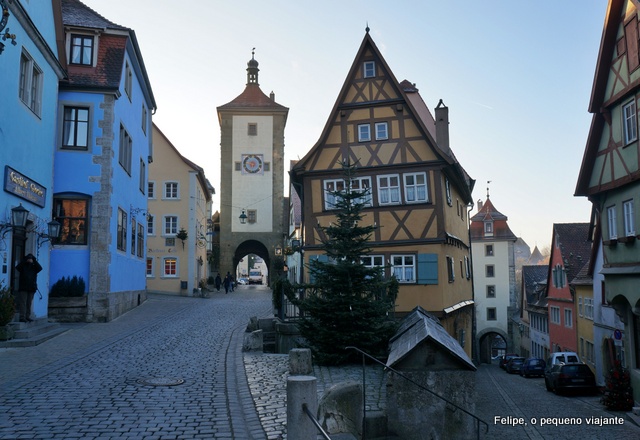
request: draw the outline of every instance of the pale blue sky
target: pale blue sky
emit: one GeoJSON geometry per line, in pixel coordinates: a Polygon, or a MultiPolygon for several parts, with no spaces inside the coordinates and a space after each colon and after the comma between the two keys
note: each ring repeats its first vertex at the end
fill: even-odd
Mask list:
{"type": "MultiPolygon", "coordinates": [[[[432,112],[441,98],[449,108],[451,147],[463,167],[477,181],[473,200],[485,199],[489,180],[492,203],[509,218],[510,228],[531,246],[547,247],[551,242],[552,223],[589,222],[590,202],[573,196],[591,119],[587,110],[607,3],[603,0],[520,0],[446,1],[438,0],[404,1],[326,0],[317,2],[251,0],[239,1],[207,0],[82,0],[103,16],[136,32],[158,107],[153,120],[183,155],[202,166],[210,180],[219,192],[220,129],[215,108],[232,100],[244,90],[247,64],[254,46],[260,66],[259,84],[265,93],[275,92],[277,102],[290,108],[285,134],[285,160],[303,157],[319,137],[369,24],[371,35],[399,81],[406,79],[416,84],[432,112]]],[[[219,209],[219,195],[214,197],[215,209],[219,209]]]]}

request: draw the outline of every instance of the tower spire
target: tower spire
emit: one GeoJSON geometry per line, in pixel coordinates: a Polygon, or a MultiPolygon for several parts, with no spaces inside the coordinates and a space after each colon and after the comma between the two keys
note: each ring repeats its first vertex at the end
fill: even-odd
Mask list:
{"type": "Polygon", "coordinates": [[[254,59],[255,51],[255,46],[252,50],[252,56],[251,60],[247,64],[247,85],[254,84],[259,86],[258,79],[258,75],[259,69],[258,67],[259,63],[254,59]]]}

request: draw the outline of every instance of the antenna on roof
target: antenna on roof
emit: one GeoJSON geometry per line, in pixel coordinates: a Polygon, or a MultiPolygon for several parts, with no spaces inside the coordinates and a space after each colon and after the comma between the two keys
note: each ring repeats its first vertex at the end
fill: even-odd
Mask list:
{"type": "Polygon", "coordinates": [[[490,196],[489,191],[489,184],[493,181],[488,180],[490,181],[487,181],[487,198],[488,200],[490,196]]]}

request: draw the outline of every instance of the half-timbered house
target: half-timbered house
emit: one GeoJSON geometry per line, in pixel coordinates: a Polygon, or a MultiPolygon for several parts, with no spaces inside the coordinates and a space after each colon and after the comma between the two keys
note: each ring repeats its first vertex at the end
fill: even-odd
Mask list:
{"type": "Polygon", "coordinates": [[[304,259],[307,263],[312,258],[322,258],[322,229],[316,225],[328,226],[335,218],[333,195],[344,187],[342,162],[356,163],[359,169],[351,187],[368,190],[362,221],[376,227],[369,244],[374,251],[363,259],[365,264],[383,266],[387,276],[395,275],[401,285],[396,305],[396,314],[403,317],[418,305],[437,316],[450,334],[460,341],[467,354],[471,353],[471,336],[473,309],[468,218],[474,182],[460,165],[449,146],[448,123],[448,108],[440,101],[433,116],[413,83],[397,80],[367,30],[350,70],[318,141],[290,172],[293,186],[302,200],[303,241],[304,259]]]}
{"type": "Polygon", "coordinates": [[[635,401],[640,401],[640,288],[640,252],[639,235],[635,223],[640,203],[640,143],[638,135],[638,101],[640,97],[640,58],[638,25],[640,2],[633,0],[610,0],[607,9],[588,111],[593,114],[592,121],[575,192],[575,196],[586,196],[592,202],[602,228],[604,291],[607,304],[612,305],[625,324],[625,328],[615,332],[617,343],[614,356],[630,369],[635,401]]]}

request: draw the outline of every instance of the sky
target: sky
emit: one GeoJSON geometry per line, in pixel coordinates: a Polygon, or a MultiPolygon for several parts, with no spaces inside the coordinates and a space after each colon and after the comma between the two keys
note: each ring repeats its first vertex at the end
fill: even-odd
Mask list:
{"type": "Polygon", "coordinates": [[[275,93],[276,102],[289,108],[285,134],[285,163],[303,157],[319,138],[364,37],[366,27],[399,82],[406,79],[415,84],[432,113],[441,98],[449,109],[450,145],[460,164],[475,181],[474,201],[486,201],[488,187],[494,207],[508,217],[509,228],[531,246],[550,247],[553,223],[589,222],[591,205],[585,197],[573,197],[592,116],[587,112],[607,4],[607,0],[465,0],[453,1],[431,0],[325,0],[321,1],[287,0],[81,0],[110,21],[134,29],[158,107],[152,120],[182,154],[202,167],[215,188],[214,211],[220,208],[220,129],[216,108],[233,100],[245,89],[247,64],[253,48],[259,65],[259,84],[265,94],[275,93]]]}

